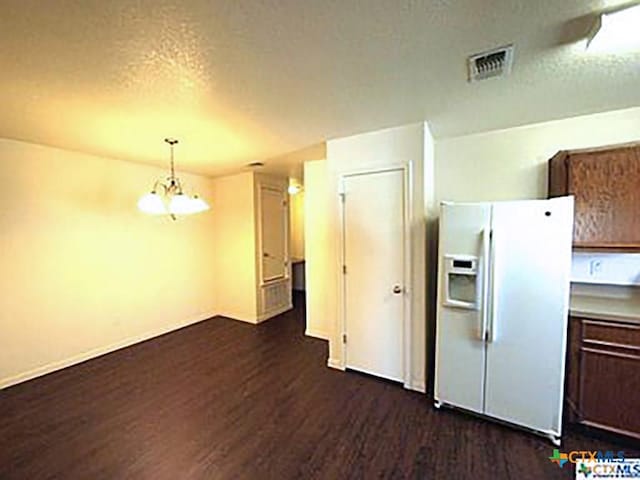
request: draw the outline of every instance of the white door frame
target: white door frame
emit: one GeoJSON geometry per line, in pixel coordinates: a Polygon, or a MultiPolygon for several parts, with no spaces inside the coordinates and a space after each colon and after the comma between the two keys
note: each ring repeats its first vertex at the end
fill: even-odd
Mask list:
{"type": "Polygon", "coordinates": [[[411,162],[392,164],[384,167],[352,171],[341,174],[339,180],[339,220],[340,224],[339,239],[338,271],[340,276],[338,294],[339,341],[341,345],[341,369],[345,370],[347,361],[347,346],[343,339],[346,334],[346,281],[343,269],[346,260],[345,253],[345,181],[348,177],[361,176],[396,171],[401,171],[403,175],[404,213],[404,269],[403,276],[404,288],[403,343],[402,347],[404,388],[411,389],[412,380],[411,363],[412,341],[411,329],[413,316],[411,299],[413,292],[411,261],[412,257],[411,240],[411,212],[413,212],[413,188],[411,162]]]}

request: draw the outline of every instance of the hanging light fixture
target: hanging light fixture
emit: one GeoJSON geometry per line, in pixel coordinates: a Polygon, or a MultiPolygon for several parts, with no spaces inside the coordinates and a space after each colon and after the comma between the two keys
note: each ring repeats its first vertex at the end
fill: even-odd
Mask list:
{"type": "Polygon", "coordinates": [[[155,215],[169,214],[175,220],[177,215],[184,215],[198,213],[209,209],[209,205],[202,199],[196,195],[190,196],[184,193],[181,182],[175,175],[174,156],[174,147],[179,141],[171,138],[166,138],[164,141],[170,145],[170,175],[164,182],[160,180],[156,181],[151,192],[144,195],[138,200],[138,207],[142,212],[155,215]]]}

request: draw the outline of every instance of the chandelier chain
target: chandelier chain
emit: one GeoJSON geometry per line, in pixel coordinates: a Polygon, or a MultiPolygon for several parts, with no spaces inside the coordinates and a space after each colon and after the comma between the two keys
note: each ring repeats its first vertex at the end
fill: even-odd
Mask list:
{"type": "Polygon", "coordinates": [[[176,175],[175,177],[174,155],[174,145],[178,143],[178,139],[169,138],[165,138],[165,142],[169,144],[170,146],[170,155],[171,179],[171,183],[175,185],[176,175]]]}

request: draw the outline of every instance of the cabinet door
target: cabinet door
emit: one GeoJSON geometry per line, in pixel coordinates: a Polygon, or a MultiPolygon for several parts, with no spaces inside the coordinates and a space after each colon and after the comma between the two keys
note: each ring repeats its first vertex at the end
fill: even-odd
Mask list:
{"type": "Polygon", "coordinates": [[[574,241],[576,247],[617,247],[624,248],[640,246],[640,147],[623,147],[603,151],[581,152],[573,153],[569,156],[568,193],[575,195],[576,203],[574,241]]]}
{"type": "Polygon", "coordinates": [[[581,423],[606,429],[640,438],[640,326],[602,321],[582,320],[582,340],[580,367],[580,405],[581,423]]]}
{"type": "Polygon", "coordinates": [[[640,438],[640,413],[638,409],[640,405],[640,356],[599,348],[583,348],[581,366],[581,420],[583,424],[606,429],[640,438]]]}

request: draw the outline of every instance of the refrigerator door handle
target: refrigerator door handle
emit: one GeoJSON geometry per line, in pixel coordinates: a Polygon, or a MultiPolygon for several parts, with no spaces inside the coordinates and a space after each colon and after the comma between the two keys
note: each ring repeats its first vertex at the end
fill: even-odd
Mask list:
{"type": "Polygon", "coordinates": [[[497,325],[498,307],[497,303],[498,297],[498,284],[496,272],[497,252],[495,231],[492,229],[490,233],[490,292],[488,296],[490,300],[490,312],[488,324],[487,341],[489,343],[495,342],[497,337],[497,325]]]}
{"type": "Polygon", "coordinates": [[[487,340],[487,331],[489,318],[489,301],[490,259],[490,251],[491,233],[490,229],[484,229],[482,232],[482,274],[481,301],[482,308],[480,318],[479,338],[483,342],[487,340]]]}

